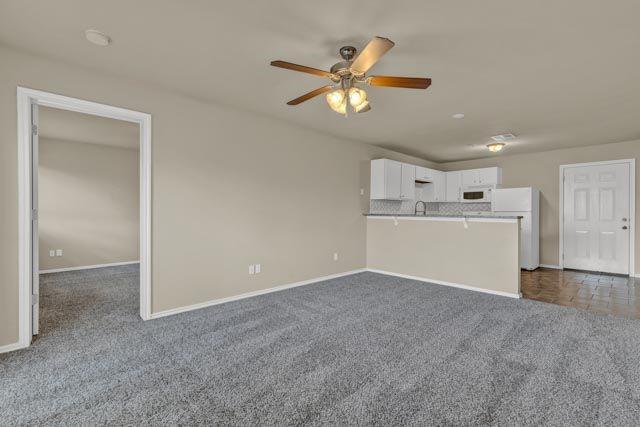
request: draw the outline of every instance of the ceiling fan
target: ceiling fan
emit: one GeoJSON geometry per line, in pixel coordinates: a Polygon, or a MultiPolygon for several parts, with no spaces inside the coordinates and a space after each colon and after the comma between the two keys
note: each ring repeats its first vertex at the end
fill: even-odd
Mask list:
{"type": "Polygon", "coordinates": [[[332,83],[316,89],[288,102],[287,105],[297,105],[319,95],[327,93],[326,99],[330,107],[335,111],[346,116],[348,105],[357,113],[363,113],[371,109],[366,92],[358,86],[365,85],[417,89],[425,89],[429,87],[432,79],[426,78],[383,76],[366,76],[367,71],[387,52],[394,46],[394,42],[386,38],[380,37],[374,37],[357,56],[355,46],[344,46],[340,48],[339,53],[343,60],[335,64],[327,71],[279,60],[270,62],[272,66],[298,71],[330,79],[332,83]]]}

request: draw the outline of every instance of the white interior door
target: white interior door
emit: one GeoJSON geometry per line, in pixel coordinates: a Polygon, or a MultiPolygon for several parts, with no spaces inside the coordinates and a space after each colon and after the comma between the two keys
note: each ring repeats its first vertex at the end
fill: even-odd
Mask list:
{"type": "Polygon", "coordinates": [[[563,241],[564,267],[568,268],[624,274],[629,274],[629,260],[631,224],[629,220],[630,208],[630,167],[628,163],[611,164],[570,167],[564,168],[564,198],[563,241]]]}
{"type": "Polygon", "coordinates": [[[39,245],[38,222],[38,155],[39,151],[38,136],[38,104],[32,104],[31,157],[32,174],[31,181],[31,205],[32,209],[31,216],[31,234],[32,238],[31,245],[32,284],[31,289],[31,303],[32,335],[37,335],[39,331],[39,245]]]}

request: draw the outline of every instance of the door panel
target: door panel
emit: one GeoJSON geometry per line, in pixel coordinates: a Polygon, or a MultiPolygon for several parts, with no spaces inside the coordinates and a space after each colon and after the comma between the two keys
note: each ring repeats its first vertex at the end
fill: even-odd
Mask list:
{"type": "Polygon", "coordinates": [[[402,164],[401,169],[401,178],[402,182],[401,187],[401,199],[415,199],[415,166],[407,164],[402,164]]]}
{"type": "Polygon", "coordinates": [[[625,163],[587,166],[564,169],[564,216],[563,220],[564,258],[564,268],[570,268],[624,274],[629,274],[629,244],[630,240],[629,205],[630,190],[629,173],[629,165],[625,163]]]}
{"type": "Polygon", "coordinates": [[[385,183],[386,189],[385,193],[387,199],[395,199],[397,200],[401,198],[401,190],[402,180],[401,165],[399,162],[391,161],[387,161],[385,165],[385,183]]]}
{"type": "Polygon", "coordinates": [[[462,173],[458,171],[454,172],[446,172],[446,202],[460,202],[460,190],[462,183],[462,173]]]}
{"type": "Polygon", "coordinates": [[[478,171],[476,170],[465,170],[463,171],[462,172],[462,183],[463,187],[472,187],[476,185],[478,185],[478,171]]]}

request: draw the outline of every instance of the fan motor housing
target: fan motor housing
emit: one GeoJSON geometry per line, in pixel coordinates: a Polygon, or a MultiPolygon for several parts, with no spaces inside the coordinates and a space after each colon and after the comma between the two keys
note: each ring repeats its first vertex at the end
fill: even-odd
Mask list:
{"type": "Polygon", "coordinates": [[[352,61],[342,61],[335,64],[330,68],[330,72],[333,74],[338,76],[342,76],[350,74],[350,70],[349,69],[351,65],[352,61]]]}
{"type": "Polygon", "coordinates": [[[339,53],[342,58],[346,61],[350,61],[354,58],[357,51],[356,47],[350,46],[344,46],[340,48],[339,53]]]}

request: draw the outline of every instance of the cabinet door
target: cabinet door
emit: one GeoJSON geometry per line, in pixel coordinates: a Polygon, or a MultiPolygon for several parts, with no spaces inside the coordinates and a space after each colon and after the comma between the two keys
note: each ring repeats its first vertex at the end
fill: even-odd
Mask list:
{"type": "Polygon", "coordinates": [[[463,187],[472,187],[478,185],[479,185],[478,172],[479,171],[475,169],[473,170],[466,170],[462,171],[462,181],[463,187]]]}
{"type": "Polygon", "coordinates": [[[415,199],[415,176],[416,170],[415,166],[407,164],[401,164],[401,188],[400,199],[415,199]]]}
{"type": "Polygon", "coordinates": [[[433,181],[434,185],[434,195],[435,201],[440,202],[444,202],[446,198],[446,180],[445,173],[439,171],[435,173],[433,181]]]}
{"type": "Polygon", "coordinates": [[[418,166],[416,166],[415,169],[415,179],[417,180],[426,181],[430,181],[434,179],[434,174],[438,173],[438,171],[431,169],[418,166]]]}
{"type": "Polygon", "coordinates": [[[460,190],[461,186],[462,172],[458,171],[451,172],[446,172],[446,184],[445,201],[450,202],[460,202],[460,190]]]}
{"type": "Polygon", "coordinates": [[[478,170],[478,174],[479,184],[486,185],[494,185],[499,184],[498,179],[498,167],[493,167],[491,168],[483,168],[478,170]]]}
{"type": "Polygon", "coordinates": [[[393,200],[397,200],[401,199],[402,177],[402,169],[403,165],[400,163],[395,161],[387,160],[385,163],[385,199],[393,200]]]}

